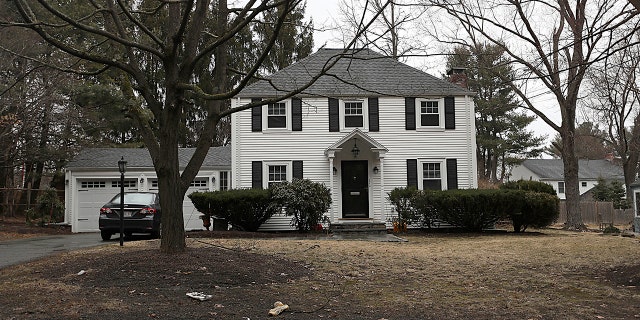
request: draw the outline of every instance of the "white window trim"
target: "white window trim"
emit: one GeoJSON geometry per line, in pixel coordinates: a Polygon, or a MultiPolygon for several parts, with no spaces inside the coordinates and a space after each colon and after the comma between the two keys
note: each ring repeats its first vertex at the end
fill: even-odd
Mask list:
{"type": "Polygon", "coordinates": [[[340,131],[350,131],[356,128],[358,128],[366,132],[369,130],[369,121],[368,114],[369,116],[368,107],[368,99],[348,98],[350,99],[339,99],[339,109],[340,131]],[[362,103],[363,121],[363,127],[345,127],[345,103],[350,103],[355,102],[362,103]]]}
{"type": "Polygon", "coordinates": [[[286,100],[282,100],[275,103],[285,103],[286,128],[268,128],[268,118],[269,117],[268,110],[268,104],[262,105],[262,124],[263,132],[286,132],[291,131],[292,126],[291,101],[290,99],[286,100]]]}
{"type": "Polygon", "coordinates": [[[416,99],[416,129],[419,131],[444,131],[445,129],[444,100],[443,96],[442,98],[420,98],[416,99]],[[428,101],[434,101],[438,102],[439,126],[422,126],[421,115],[422,115],[421,110],[421,103],[428,101]]]}
{"type": "Polygon", "coordinates": [[[441,190],[448,190],[447,180],[446,159],[424,159],[418,159],[418,166],[417,170],[418,182],[418,189],[423,191],[423,163],[440,163],[441,186],[441,190]]]}
{"type": "Polygon", "coordinates": [[[290,161],[263,161],[263,187],[264,189],[268,189],[269,185],[269,166],[285,166],[286,168],[286,181],[292,181],[292,162],[290,161]]]}

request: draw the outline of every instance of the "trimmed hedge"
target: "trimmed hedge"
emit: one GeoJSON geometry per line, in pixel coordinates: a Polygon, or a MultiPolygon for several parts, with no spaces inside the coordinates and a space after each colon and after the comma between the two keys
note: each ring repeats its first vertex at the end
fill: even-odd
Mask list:
{"type": "Polygon", "coordinates": [[[194,192],[188,196],[191,200],[197,210],[207,215],[225,219],[235,228],[246,231],[257,231],[264,222],[277,212],[278,208],[272,204],[271,194],[270,190],[256,189],[231,189],[233,190],[208,192],[194,192]]]}
{"type": "Polygon", "coordinates": [[[557,196],[546,193],[534,192],[525,192],[519,212],[515,211],[510,216],[514,228],[514,232],[520,232],[525,231],[527,227],[542,228],[548,226],[556,221],[559,215],[559,199],[557,196]]]}
{"type": "Polygon", "coordinates": [[[462,189],[458,190],[436,191],[416,191],[410,202],[412,207],[418,217],[428,226],[431,221],[438,220],[462,228],[468,231],[477,232],[493,227],[496,222],[507,219],[511,220],[514,228],[514,232],[524,231],[528,226],[540,228],[547,226],[554,222],[558,216],[558,209],[559,199],[554,195],[543,193],[520,190],[500,189],[462,189]]]}
{"type": "Polygon", "coordinates": [[[500,186],[500,189],[510,189],[530,191],[542,193],[546,193],[552,195],[557,195],[555,189],[550,185],[546,183],[538,181],[528,180],[521,180],[523,179],[515,181],[510,181],[505,183],[500,186]]]}

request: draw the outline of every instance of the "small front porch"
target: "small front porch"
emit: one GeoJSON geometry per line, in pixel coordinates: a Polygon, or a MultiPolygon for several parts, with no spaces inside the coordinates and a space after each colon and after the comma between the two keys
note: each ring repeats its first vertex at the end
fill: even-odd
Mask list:
{"type": "Polygon", "coordinates": [[[375,140],[357,128],[337,141],[325,150],[327,160],[332,203],[329,214],[329,219],[332,225],[336,225],[335,231],[344,229],[354,233],[358,229],[368,230],[372,227],[386,231],[384,208],[386,196],[384,185],[384,159],[387,149],[375,140]]]}

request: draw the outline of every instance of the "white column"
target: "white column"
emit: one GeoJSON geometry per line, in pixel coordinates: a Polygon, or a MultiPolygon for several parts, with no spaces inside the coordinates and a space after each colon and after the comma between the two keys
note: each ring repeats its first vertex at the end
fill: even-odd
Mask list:
{"type": "Polygon", "coordinates": [[[380,151],[379,155],[380,165],[379,171],[380,177],[380,215],[379,219],[380,221],[384,221],[385,199],[386,197],[384,183],[384,153],[380,151]]]}
{"type": "Polygon", "coordinates": [[[329,184],[332,203],[331,202],[330,215],[330,219],[331,223],[334,223],[336,214],[336,210],[337,202],[335,198],[334,189],[334,175],[333,171],[334,163],[334,158],[335,154],[332,150],[328,155],[329,159],[329,163],[328,172],[330,179],[329,178],[330,183],[329,184]]]}

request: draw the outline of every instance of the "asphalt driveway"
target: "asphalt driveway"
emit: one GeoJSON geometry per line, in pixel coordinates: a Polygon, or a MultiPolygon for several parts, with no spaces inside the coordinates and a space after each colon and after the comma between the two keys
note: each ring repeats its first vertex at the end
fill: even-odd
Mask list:
{"type": "Polygon", "coordinates": [[[0,269],[9,266],[33,260],[53,254],[82,248],[97,246],[110,243],[102,241],[99,233],[77,233],[79,234],[47,236],[14,240],[0,242],[0,269]]]}

